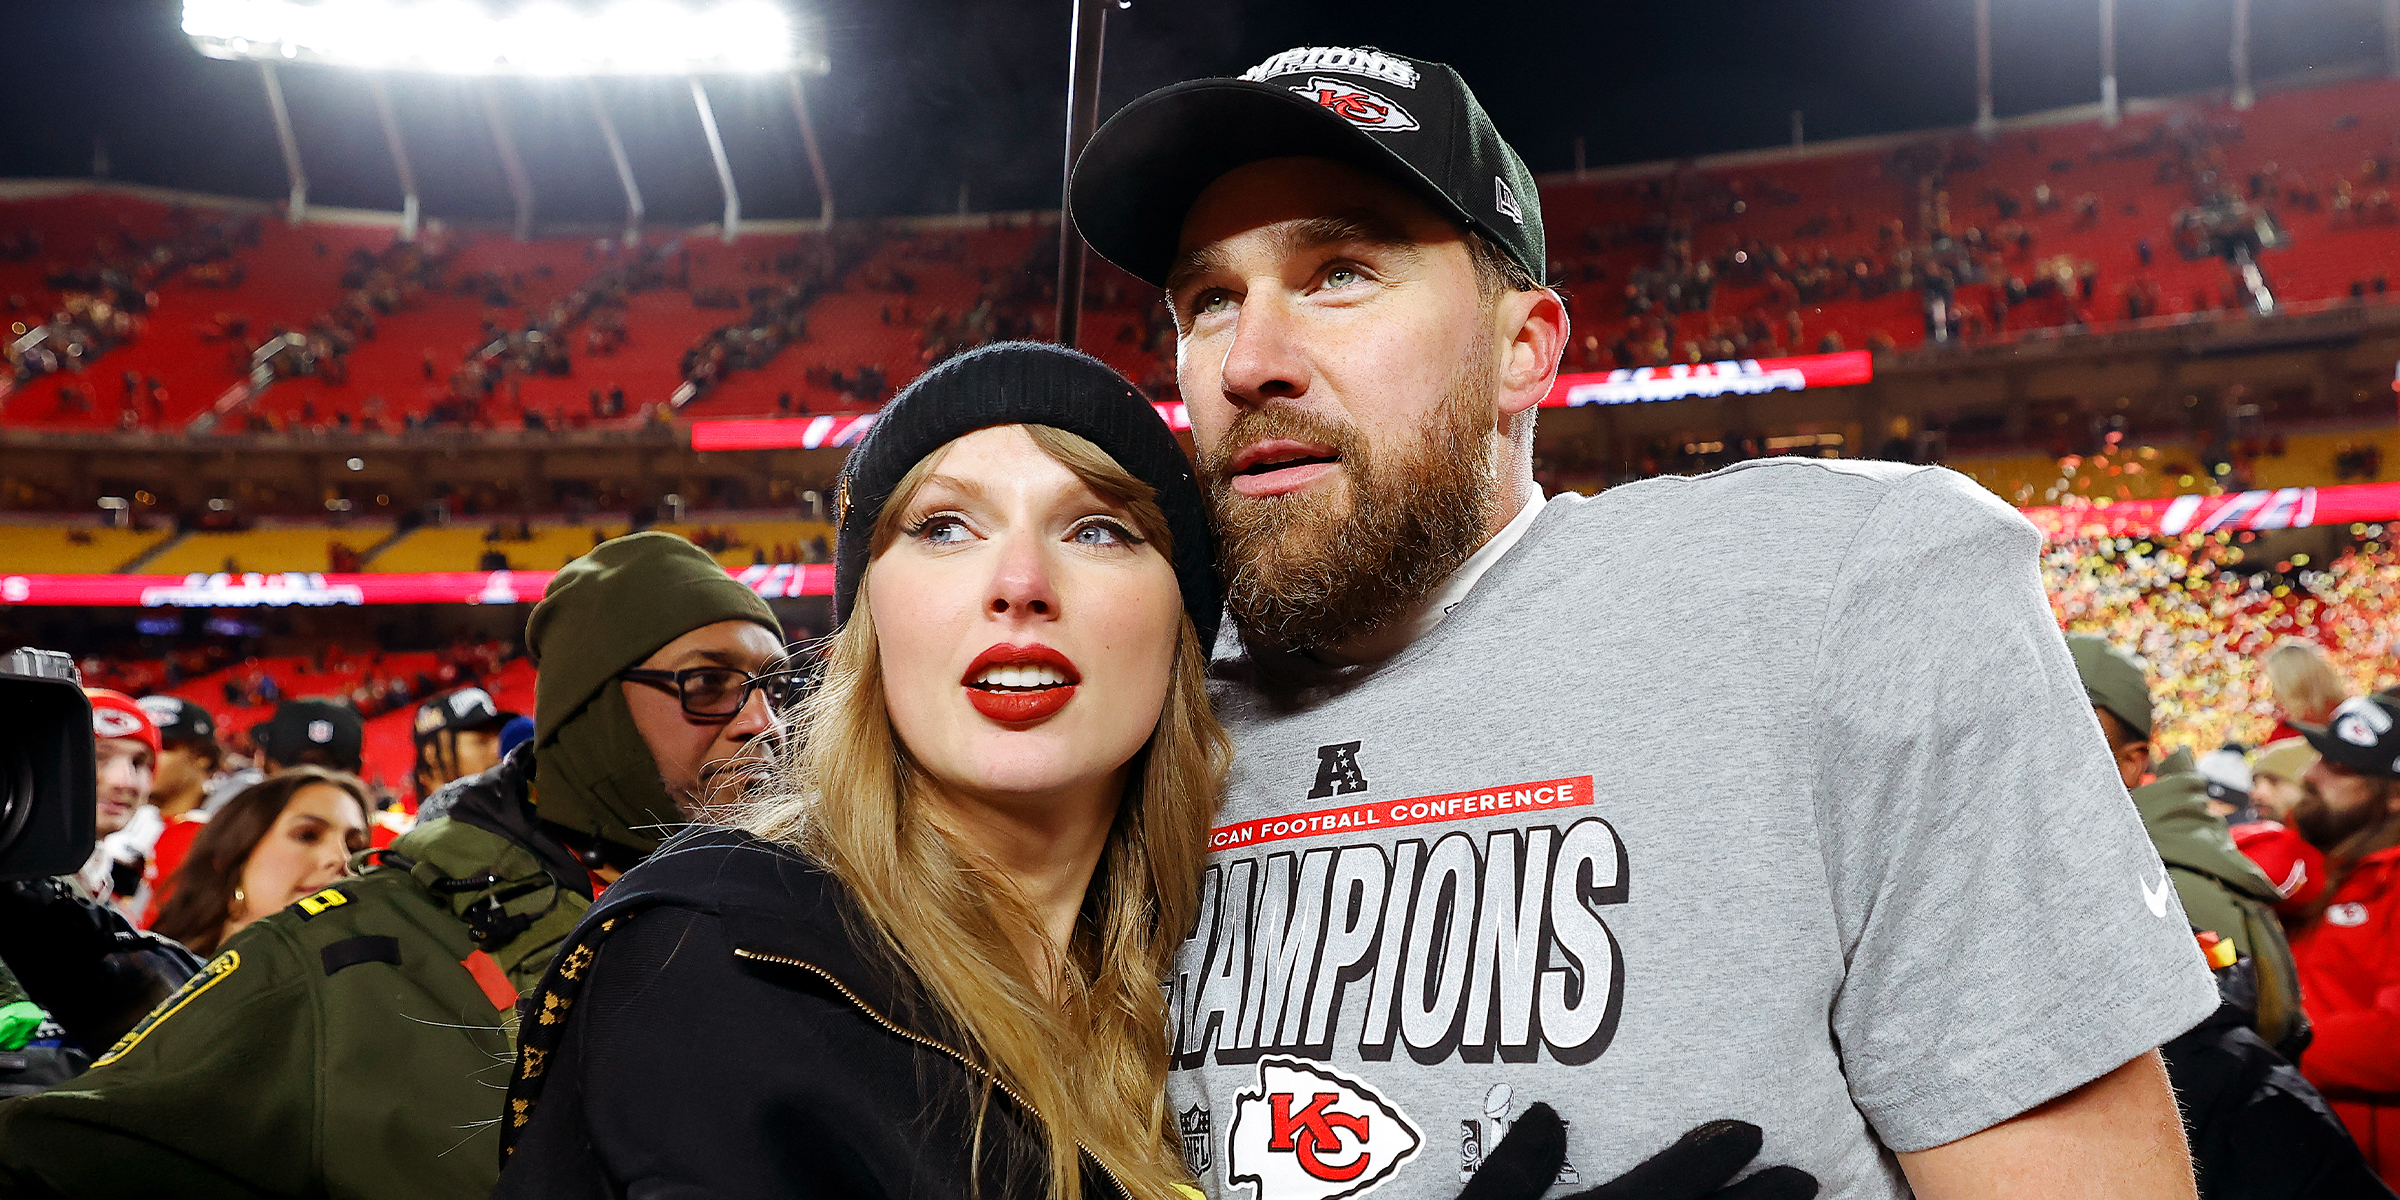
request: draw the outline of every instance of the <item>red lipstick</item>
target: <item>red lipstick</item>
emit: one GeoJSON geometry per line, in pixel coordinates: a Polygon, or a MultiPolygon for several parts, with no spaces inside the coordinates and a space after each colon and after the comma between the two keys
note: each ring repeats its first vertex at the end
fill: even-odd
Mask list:
{"type": "Polygon", "coordinates": [[[1002,643],[988,648],[971,663],[961,679],[971,704],[985,717],[1004,724],[1021,725],[1042,721],[1062,710],[1075,695],[1081,677],[1071,660],[1057,650],[1038,644],[1019,646],[1002,643]],[[987,672],[996,668],[1047,668],[1065,682],[1020,684],[981,681],[987,672]]]}

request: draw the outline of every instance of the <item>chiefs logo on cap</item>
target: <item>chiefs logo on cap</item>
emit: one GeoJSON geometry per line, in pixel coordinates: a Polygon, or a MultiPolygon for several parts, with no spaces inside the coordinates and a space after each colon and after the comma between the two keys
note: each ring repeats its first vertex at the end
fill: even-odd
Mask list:
{"type": "Polygon", "coordinates": [[[1290,87],[1292,92],[1309,98],[1359,127],[1377,132],[1411,131],[1419,127],[1412,115],[1403,107],[1379,93],[1352,82],[1314,75],[1305,86],[1290,87]]]}
{"type": "Polygon", "coordinates": [[[120,708],[93,706],[93,724],[95,736],[104,739],[126,738],[131,739],[141,739],[144,735],[144,726],[139,717],[120,708]]]}
{"type": "Polygon", "coordinates": [[[2353,697],[2338,706],[2331,730],[2343,741],[2362,747],[2374,747],[2392,727],[2392,717],[2368,697],[2353,697]]]}

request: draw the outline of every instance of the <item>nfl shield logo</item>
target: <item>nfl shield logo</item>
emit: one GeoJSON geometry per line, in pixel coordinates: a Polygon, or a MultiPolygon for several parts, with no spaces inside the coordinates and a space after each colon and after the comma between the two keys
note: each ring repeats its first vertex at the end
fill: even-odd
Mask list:
{"type": "Polygon", "coordinates": [[[1211,1162],[1211,1115],[1208,1109],[1196,1105],[1184,1111],[1178,1116],[1187,1168],[1196,1177],[1205,1176],[1211,1162]]]}

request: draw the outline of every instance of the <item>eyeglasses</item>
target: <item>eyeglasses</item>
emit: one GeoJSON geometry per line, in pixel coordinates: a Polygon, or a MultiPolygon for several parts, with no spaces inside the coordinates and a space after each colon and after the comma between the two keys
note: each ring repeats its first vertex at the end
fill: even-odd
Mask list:
{"type": "Polygon", "coordinates": [[[786,707],[800,690],[806,668],[788,668],[755,675],[734,667],[704,666],[673,671],[635,668],[620,673],[617,678],[676,691],[683,713],[693,717],[728,719],[742,712],[754,692],[764,692],[770,708],[779,711],[786,707]]]}

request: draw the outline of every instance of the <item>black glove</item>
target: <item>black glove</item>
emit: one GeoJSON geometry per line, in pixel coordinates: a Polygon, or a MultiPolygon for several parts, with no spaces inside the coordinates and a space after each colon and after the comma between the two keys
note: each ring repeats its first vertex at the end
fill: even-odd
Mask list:
{"type": "Polygon", "coordinates": [[[0,957],[15,973],[28,996],[52,1015],[74,1043],[91,1055],[98,1056],[200,968],[200,960],[177,942],[132,928],[114,909],[82,899],[56,879],[0,882],[0,957]]]}
{"type": "MultiPolygon", "coordinates": [[[[1811,1200],[1820,1188],[1814,1176],[1794,1166],[1774,1166],[1730,1186],[1727,1182],[1755,1158],[1764,1140],[1759,1127],[1742,1121],[1720,1120],[1695,1127],[1672,1145],[1613,1180],[1561,1200],[1811,1200]]],[[[1537,1200],[1549,1190],[1565,1160],[1565,1126],[1551,1107],[1537,1102],[1525,1111],[1459,1194],[1458,1200],[1537,1200]]]]}

